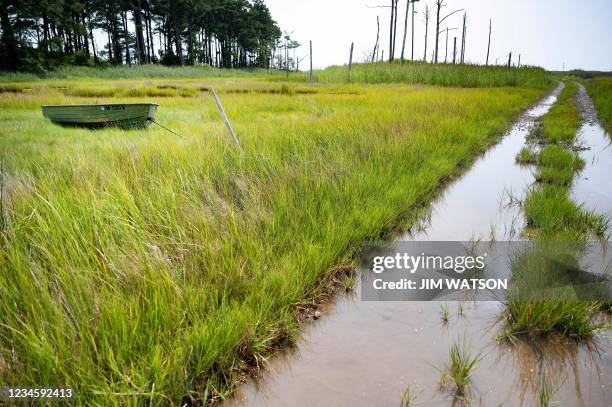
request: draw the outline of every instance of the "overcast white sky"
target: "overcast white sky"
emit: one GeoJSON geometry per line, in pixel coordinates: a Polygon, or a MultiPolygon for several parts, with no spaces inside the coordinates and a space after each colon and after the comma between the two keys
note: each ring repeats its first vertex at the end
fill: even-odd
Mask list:
{"type": "MultiPolygon", "coordinates": [[[[447,0],[447,13],[456,9],[466,9],[468,17],[466,60],[483,63],[486,57],[489,18],[493,19],[493,31],[490,62],[507,61],[508,52],[522,55],[522,63],[542,66],[551,70],[561,70],[564,62],[566,69],[579,68],[597,70],[612,70],[612,0],[447,0]]],[[[292,33],[292,37],[303,44],[297,55],[303,57],[308,55],[308,41],[313,40],[315,68],[347,63],[351,41],[355,43],[355,56],[360,61],[373,49],[376,37],[376,15],[381,17],[381,45],[388,54],[390,8],[370,8],[376,6],[388,6],[391,0],[265,0],[272,14],[283,30],[292,33]]],[[[416,4],[415,57],[423,58],[424,34],[423,11],[427,3],[431,8],[435,0],[422,0],[416,4]]],[[[396,49],[401,50],[406,0],[400,0],[397,41],[396,49]]],[[[461,15],[457,14],[447,20],[449,27],[461,27],[461,15]]],[[[429,40],[429,50],[433,49],[435,17],[430,23],[429,40]]],[[[460,44],[460,29],[451,35],[449,55],[452,51],[452,36],[457,35],[460,44]]],[[[441,38],[440,55],[444,58],[445,37],[441,38]]],[[[307,63],[302,62],[301,68],[305,68],[307,63]]]]}

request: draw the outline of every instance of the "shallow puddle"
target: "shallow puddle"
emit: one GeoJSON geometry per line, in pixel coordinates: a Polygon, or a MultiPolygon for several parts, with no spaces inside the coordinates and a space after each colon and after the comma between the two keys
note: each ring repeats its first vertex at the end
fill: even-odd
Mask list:
{"type": "MultiPolygon", "coordinates": [[[[534,345],[519,344],[515,346],[496,343],[496,337],[500,329],[501,304],[497,302],[462,303],[447,303],[450,315],[448,323],[443,323],[440,302],[363,302],[359,300],[360,290],[358,285],[354,294],[340,297],[327,309],[323,318],[306,326],[296,346],[273,358],[259,379],[250,381],[239,389],[236,396],[227,401],[226,405],[271,406],[387,406],[400,405],[400,396],[409,385],[415,405],[444,406],[458,403],[451,394],[440,388],[440,371],[446,367],[450,346],[459,339],[465,342],[474,353],[480,352],[483,358],[472,377],[471,401],[473,405],[531,406],[536,404],[543,376],[553,392],[552,400],[568,406],[612,406],[609,389],[612,385],[612,357],[607,353],[612,347],[612,340],[603,338],[583,345],[545,344],[546,352],[534,345]]],[[[546,113],[562,88],[558,88],[554,94],[525,114],[502,141],[476,162],[467,174],[448,188],[441,199],[434,203],[430,218],[418,231],[401,236],[403,240],[464,241],[474,238],[490,239],[492,234],[499,240],[515,238],[524,225],[516,206],[505,204],[509,195],[522,197],[526,189],[534,180],[531,170],[515,165],[515,157],[522,147],[534,119],[546,113]]]]}

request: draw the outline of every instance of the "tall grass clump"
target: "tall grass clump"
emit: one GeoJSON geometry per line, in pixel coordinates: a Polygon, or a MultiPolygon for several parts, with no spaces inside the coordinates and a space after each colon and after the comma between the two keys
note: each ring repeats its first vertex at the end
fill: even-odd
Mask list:
{"type": "Polygon", "coordinates": [[[540,141],[545,144],[560,144],[571,145],[574,141],[581,124],[581,119],[577,108],[575,99],[578,91],[578,85],[573,82],[569,82],[565,87],[559,96],[557,101],[547,114],[542,119],[542,137],[540,141]]]}
{"type": "Polygon", "coordinates": [[[468,392],[473,371],[477,368],[478,364],[483,357],[479,354],[473,354],[467,347],[464,341],[456,341],[451,346],[449,357],[449,365],[441,374],[441,383],[443,387],[450,387],[457,398],[468,400],[468,392]]]}
{"type": "Polygon", "coordinates": [[[612,135],[612,78],[608,77],[598,77],[586,81],[586,86],[589,93],[593,100],[598,113],[604,127],[609,134],[612,135]]]}
{"type": "MultiPolygon", "coordinates": [[[[514,86],[536,86],[547,85],[552,82],[550,75],[543,69],[534,67],[511,68],[495,66],[432,64],[415,61],[408,61],[404,63],[385,63],[353,64],[350,81],[357,83],[366,83],[379,84],[390,83],[423,84],[456,87],[491,87],[514,86]]],[[[348,81],[348,66],[334,66],[315,73],[315,80],[322,83],[335,83],[348,81]]]]}
{"type": "Polygon", "coordinates": [[[415,210],[430,200],[446,181],[498,139],[517,116],[543,94],[542,88],[454,89],[367,86],[357,98],[338,85],[340,91],[311,94],[225,93],[223,104],[244,149],[238,153],[230,143],[214,102],[207,97],[166,97],[160,105],[157,119],[183,137],[168,134],[158,127],[133,131],[62,128],[42,118],[39,105],[54,103],[90,103],[90,99],[49,92],[0,95],[0,151],[4,151],[6,231],[0,235],[0,383],[27,386],[72,386],[80,404],[190,404],[227,395],[244,371],[296,336],[298,308],[319,298],[334,278],[334,267],[351,259],[363,241],[376,239],[403,222],[409,223],[415,210]]]}

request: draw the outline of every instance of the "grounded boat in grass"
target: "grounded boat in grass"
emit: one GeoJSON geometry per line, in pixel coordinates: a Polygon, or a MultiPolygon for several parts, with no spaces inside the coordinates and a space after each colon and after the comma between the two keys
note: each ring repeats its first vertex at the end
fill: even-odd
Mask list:
{"type": "Polygon", "coordinates": [[[147,128],[154,120],[158,105],[154,103],[123,103],[118,104],[68,105],[43,105],[42,110],[43,116],[59,124],[73,126],[96,127],[117,127],[126,129],[133,128],[147,128]]]}

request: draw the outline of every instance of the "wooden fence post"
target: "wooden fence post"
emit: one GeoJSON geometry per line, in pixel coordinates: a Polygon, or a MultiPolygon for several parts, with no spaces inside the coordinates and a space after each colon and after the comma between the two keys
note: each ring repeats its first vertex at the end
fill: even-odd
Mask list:
{"type": "Polygon", "coordinates": [[[492,25],[492,19],[490,19],[489,29],[488,44],[487,50],[486,65],[487,66],[489,65],[490,47],[491,43],[492,25]]]}
{"type": "Polygon", "coordinates": [[[223,108],[221,103],[213,87],[211,87],[211,92],[214,98],[218,108],[222,116],[226,126],[228,129],[238,149],[241,150],[241,147],[239,142],[226,115],[223,108]]]}
{"type": "Polygon", "coordinates": [[[351,43],[350,53],[349,64],[349,82],[351,81],[352,63],[353,57],[354,43],[351,43]]]}

